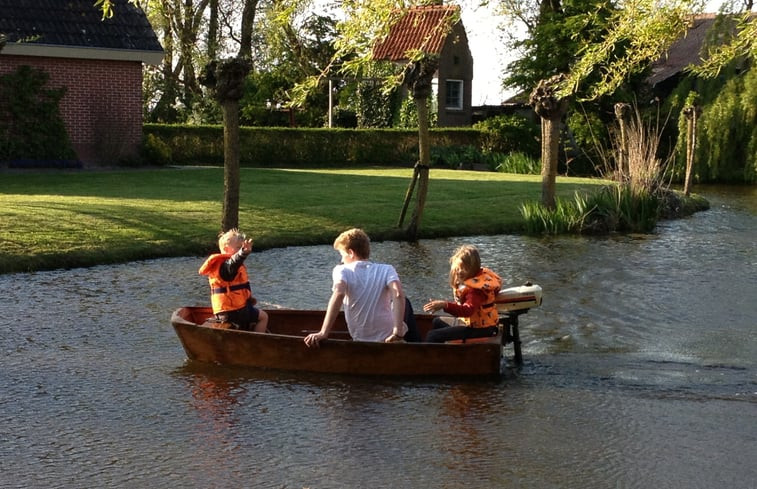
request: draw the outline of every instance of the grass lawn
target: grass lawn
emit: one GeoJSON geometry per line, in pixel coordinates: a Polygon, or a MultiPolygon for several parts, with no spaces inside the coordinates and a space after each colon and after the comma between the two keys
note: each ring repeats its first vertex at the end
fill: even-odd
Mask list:
{"type": "MultiPolygon", "coordinates": [[[[221,220],[223,188],[223,168],[174,168],[166,169],[98,171],[0,172],[0,273],[76,267],[160,257],[202,255],[214,251],[221,220]]],[[[242,168],[239,227],[255,240],[255,250],[292,245],[329,244],[344,228],[363,227],[375,241],[398,237],[397,224],[413,169],[385,169],[295,170],[242,168]]],[[[541,176],[431,169],[428,198],[420,229],[420,237],[522,233],[524,222],[519,210],[522,203],[541,199],[541,176]]],[[[576,190],[588,190],[606,183],[600,180],[558,177],[558,196],[571,198],[576,190]]],[[[412,203],[404,220],[407,225],[413,208],[412,203]]]]}

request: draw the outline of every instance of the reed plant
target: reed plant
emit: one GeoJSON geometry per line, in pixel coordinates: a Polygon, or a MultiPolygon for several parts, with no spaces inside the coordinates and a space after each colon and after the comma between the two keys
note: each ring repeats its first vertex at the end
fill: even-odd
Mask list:
{"type": "Polygon", "coordinates": [[[533,234],[582,233],[587,234],[618,232],[652,232],[660,216],[662,202],[670,200],[664,197],[671,192],[669,184],[664,181],[666,169],[672,160],[672,154],[665,158],[659,157],[662,128],[659,123],[659,115],[653,124],[646,121],[636,109],[629,121],[620,121],[623,126],[611,132],[612,150],[598,149],[604,164],[604,176],[614,182],[589,195],[576,193],[573,201],[558,201],[555,209],[542,208],[538,203],[527,203],[521,206],[521,212],[526,222],[526,229],[533,234]]]}

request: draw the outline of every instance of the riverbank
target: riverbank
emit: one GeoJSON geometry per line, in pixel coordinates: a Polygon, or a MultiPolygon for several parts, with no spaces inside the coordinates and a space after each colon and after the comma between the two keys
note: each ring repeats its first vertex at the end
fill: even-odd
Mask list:
{"type": "MultiPolygon", "coordinates": [[[[14,172],[5,173],[0,184],[0,212],[3,224],[0,235],[0,273],[79,267],[165,257],[203,255],[215,250],[215,238],[221,226],[224,169],[183,167],[133,170],[14,172]]],[[[340,231],[356,225],[363,228],[377,241],[397,239],[400,235],[397,223],[413,169],[376,168],[370,169],[287,170],[283,169],[242,169],[238,226],[255,240],[255,251],[296,245],[329,244],[340,231]]],[[[522,203],[541,199],[541,176],[433,169],[419,235],[424,238],[470,235],[514,234],[523,232],[524,221],[519,209],[522,203]]],[[[557,177],[558,197],[571,198],[576,191],[593,191],[608,182],[597,179],[557,177]]]]}

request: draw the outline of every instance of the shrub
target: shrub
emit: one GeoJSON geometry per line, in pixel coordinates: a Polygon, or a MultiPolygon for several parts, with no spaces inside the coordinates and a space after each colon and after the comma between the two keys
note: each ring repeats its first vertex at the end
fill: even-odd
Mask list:
{"type": "Polygon", "coordinates": [[[481,147],[483,152],[504,154],[519,153],[538,158],[540,153],[540,125],[534,121],[524,116],[513,114],[493,117],[477,123],[472,126],[482,132],[482,138],[481,147]]]}
{"type": "Polygon", "coordinates": [[[504,173],[529,174],[538,175],[541,171],[541,161],[520,152],[516,152],[507,155],[493,154],[492,158],[495,163],[495,170],[504,173]]]}
{"type": "Polygon", "coordinates": [[[49,76],[43,71],[26,66],[21,66],[14,72],[0,76],[0,160],[24,159],[37,160],[72,160],[75,156],[64,123],[60,115],[59,103],[65,93],[65,88],[53,89],[46,87],[49,76]]]}

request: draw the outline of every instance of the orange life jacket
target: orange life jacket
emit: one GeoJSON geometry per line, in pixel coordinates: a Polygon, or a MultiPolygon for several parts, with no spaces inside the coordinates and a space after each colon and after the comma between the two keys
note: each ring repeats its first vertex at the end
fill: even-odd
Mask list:
{"type": "Polygon", "coordinates": [[[225,281],[220,276],[220,270],[222,263],[232,256],[231,254],[212,254],[203,264],[199,270],[199,274],[208,276],[209,283],[211,291],[211,303],[214,314],[240,309],[244,307],[252,297],[247,271],[244,265],[240,266],[237,274],[232,281],[225,281]]]}
{"type": "Polygon", "coordinates": [[[481,271],[475,276],[464,281],[464,286],[468,288],[480,290],[486,294],[486,300],[469,318],[462,318],[467,325],[475,328],[490,327],[498,324],[498,312],[495,303],[496,296],[500,289],[502,282],[500,277],[490,269],[482,267],[481,271]]]}

